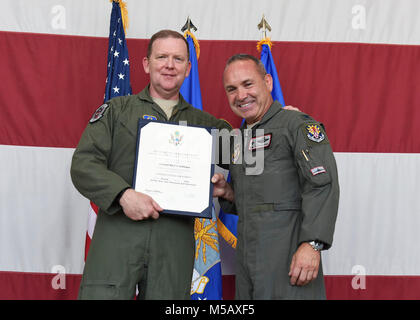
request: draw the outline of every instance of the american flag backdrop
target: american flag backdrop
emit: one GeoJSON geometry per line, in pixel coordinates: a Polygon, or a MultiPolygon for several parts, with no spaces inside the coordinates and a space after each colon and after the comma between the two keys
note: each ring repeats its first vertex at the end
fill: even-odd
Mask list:
{"type": "MultiPolygon", "coordinates": [[[[268,34],[273,44],[271,51],[286,102],[299,108],[324,124],[337,159],[341,196],[333,246],[323,254],[323,266],[328,299],[420,299],[420,252],[416,245],[420,220],[418,194],[420,187],[420,139],[418,133],[420,113],[420,3],[416,0],[259,0],[201,1],[181,0],[127,1],[129,26],[126,35],[132,92],[137,93],[150,81],[141,67],[150,35],[163,28],[180,30],[188,15],[200,27],[195,35],[200,41],[200,58],[198,62],[203,109],[239,127],[241,121],[230,111],[222,84],[222,74],[227,57],[240,52],[261,56],[255,45],[262,38],[257,26],[264,14],[272,29],[268,34]]],[[[108,0],[42,0],[3,0],[0,15],[0,71],[3,79],[0,94],[0,299],[72,299],[76,298],[83,268],[89,204],[73,187],[69,174],[71,157],[83,131],[96,109],[103,103],[107,71],[111,5],[108,0]]],[[[233,296],[234,249],[219,238],[224,292],[233,296]]]]}
{"type": "MultiPolygon", "coordinates": [[[[122,10],[126,10],[126,6],[124,2],[112,2],[112,7],[110,25],[107,64],[107,72],[104,99],[104,103],[110,99],[119,96],[130,95],[132,92],[130,81],[130,70],[128,50],[125,35],[125,31],[122,10]]],[[[93,235],[98,211],[98,207],[92,201],[90,204],[85,249],[85,258],[86,258],[93,235]]],[[[126,25],[128,25],[128,21],[125,21],[126,25]]],[[[101,107],[97,109],[99,112],[101,107]]]]}

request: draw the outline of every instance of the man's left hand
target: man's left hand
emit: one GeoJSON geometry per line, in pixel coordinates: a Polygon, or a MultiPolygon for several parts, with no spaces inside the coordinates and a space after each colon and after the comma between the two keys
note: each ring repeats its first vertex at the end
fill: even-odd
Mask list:
{"type": "Polygon", "coordinates": [[[320,252],[313,249],[309,243],[303,242],[299,247],[295,254],[293,255],[289,273],[291,285],[295,285],[302,286],[307,284],[313,280],[317,278],[319,268],[320,260],[320,252]]]}
{"type": "Polygon", "coordinates": [[[291,106],[292,105],[287,105],[289,106],[284,106],[284,109],[289,110],[300,112],[301,112],[299,108],[291,106]]]}

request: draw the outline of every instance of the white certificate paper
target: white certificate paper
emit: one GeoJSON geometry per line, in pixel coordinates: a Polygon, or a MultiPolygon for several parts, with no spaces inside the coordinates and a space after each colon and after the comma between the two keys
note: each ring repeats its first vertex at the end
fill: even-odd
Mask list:
{"type": "Polygon", "coordinates": [[[164,209],[163,213],[169,213],[211,218],[212,190],[210,179],[214,171],[214,141],[209,128],[179,125],[145,120],[139,120],[139,127],[137,141],[137,149],[136,166],[134,174],[134,189],[150,196],[164,209]]]}

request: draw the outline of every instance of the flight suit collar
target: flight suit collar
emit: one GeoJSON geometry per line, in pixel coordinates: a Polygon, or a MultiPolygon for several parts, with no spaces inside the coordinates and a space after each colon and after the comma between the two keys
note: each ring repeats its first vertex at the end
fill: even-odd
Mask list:
{"type": "Polygon", "coordinates": [[[258,125],[261,125],[267,122],[268,121],[275,115],[282,110],[282,106],[277,100],[275,101],[274,101],[268,110],[264,115],[258,125]]]}
{"type": "MultiPolygon", "coordinates": [[[[269,120],[276,114],[282,110],[282,105],[276,100],[275,100],[259,122],[252,128],[255,128],[265,123],[269,120]]],[[[246,127],[246,123],[245,120],[241,127],[241,129],[245,129],[246,127]]]]}
{"type": "MultiPolygon", "coordinates": [[[[150,89],[149,91],[150,84],[147,86],[137,95],[139,99],[145,101],[155,104],[151,96],[150,95],[150,89]]],[[[188,108],[189,105],[185,100],[181,94],[179,94],[179,99],[178,104],[174,107],[174,111],[175,109],[182,110],[188,108]]]]}

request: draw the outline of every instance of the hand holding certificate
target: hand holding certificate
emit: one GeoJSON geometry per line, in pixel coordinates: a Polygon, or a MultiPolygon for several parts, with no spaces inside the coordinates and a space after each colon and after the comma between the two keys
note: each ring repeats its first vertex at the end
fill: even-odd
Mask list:
{"type": "Polygon", "coordinates": [[[190,126],[184,126],[168,123],[164,123],[153,121],[139,120],[139,127],[137,141],[137,152],[133,186],[136,191],[149,195],[164,209],[162,213],[168,213],[207,218],[211,218],[212,198],[212,189],[210,180],[214,171],[214,141],[209,128],[190,126]]]}

